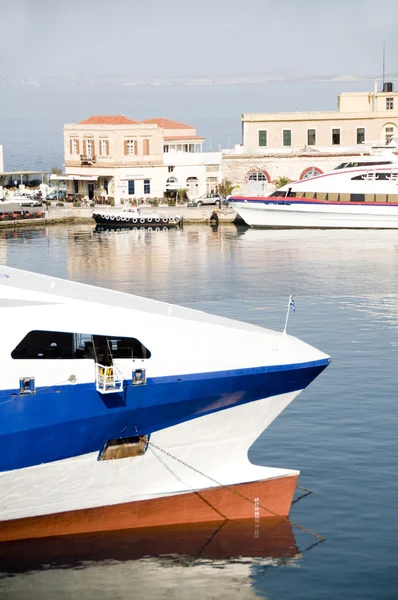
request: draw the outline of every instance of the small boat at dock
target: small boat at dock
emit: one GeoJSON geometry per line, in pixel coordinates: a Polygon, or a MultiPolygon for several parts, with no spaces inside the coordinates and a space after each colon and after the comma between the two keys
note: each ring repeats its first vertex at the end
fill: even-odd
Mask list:
{"type": "Polygon", "coordinates": [[[173,228],[182,226],[183,219],[181,215],[172,215],[153,213],[143,213],[141,209],[127,204],[121,209],[108,210],[95,208],[92,215],[97,225],[103,225],[114,228],[123,228],[127,227],[132,228],[173,228]]]}

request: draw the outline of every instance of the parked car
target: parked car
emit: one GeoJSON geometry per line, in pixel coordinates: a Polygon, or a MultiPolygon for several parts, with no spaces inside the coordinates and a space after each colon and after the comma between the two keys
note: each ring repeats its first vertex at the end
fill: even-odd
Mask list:
{"type": "Polygon", "coordinates": [[[46,200],[65,200],[67,196],[66,191],[67,190],[51,190],[46,196],[46,200]]]}
{"type": "Polygon", "coordinates": [[[212,193],[214,194],[206,194],[194,200],[196,206],[207,205],[212,205],[214,204],[220,207],[224,203],[224,199],[221,195],[217,193],[212,193]]]}
{"type": "Polygon", "coordinates": [[[18,200],[18,202],[19,206],[24,207],[41,207],[43,203],[42,200],[29,198],[27,198],[21,201],[18,200]]]}

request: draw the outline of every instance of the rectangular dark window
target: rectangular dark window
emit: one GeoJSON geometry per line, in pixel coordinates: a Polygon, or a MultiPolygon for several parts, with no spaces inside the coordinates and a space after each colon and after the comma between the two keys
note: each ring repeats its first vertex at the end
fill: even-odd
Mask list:
{"type": "Polygon", "coordinates": [[[361,144],[365,142],[365,128],[357,128],[356,133],[356,142],[357,144],[361,144]]]}
{"type": "Polygon", "coordinates": [[[308,146],[312,146],[316,145],[316,130],[314,129],[308,129],[307,132],[307,144],[308,146]]]}
{"type": "Polygon", "coordinates": [[[393,110],[394,108],[394,98],[386,98],[386,110],[393,110]]]}
{"type": "Polygon", "coordinates": [[[144,180],[144,194],[150,194],[150,180],[144,180]]]}
{"type": "Polygon", "coordinates": [[[265,130],[261,130],[259,131],[258,132],[258,145],[263,147],[267,146],[267,131],[265,130]]]}
{"type": "Polygon", "coordinates": [[[340,145],[340,129],[338,128],[334,129],[332,129],[332,145],[340,145]]]}
{"type": "Polygon", "coordinates": [[[291,134],[291,130],[283,130],[283,146],[291,146],[292,138],[291,134]]]}
{"type": "Polygon", "coordinates": [[[169,145],[164,145],[163,147],[163,151],[164,153],[168,153],[169,151],[169,145]]]}
{"type": "Polygon", "coordinates": [[[174,171],[174,166],[168,166],[168,172],[170,173],[174,171]]]}
{"type": "Polygon", "coordinates": [[[365,194],[361,193],[356,193],[358,194],[351,194],[350,201],[353,202],[365,202],[365,194]]]}
{"type": "Polygon", "coordinates": [[[130,195],[134,195],[135,193],[135,180],[129,180],[128,183],[128,194],[130,195]]]}
{"type": "Polygon", "coordinates": [[[77,194],[79,191],[79,180],[75,180],[77,179],[73,180],[74,189],[74,193],[77,194]]]}

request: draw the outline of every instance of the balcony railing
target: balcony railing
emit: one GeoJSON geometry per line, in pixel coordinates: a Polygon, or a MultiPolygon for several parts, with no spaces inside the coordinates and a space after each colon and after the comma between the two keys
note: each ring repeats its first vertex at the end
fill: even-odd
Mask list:
{"type": "Polygon", "coordinates": [[[85,166],[89,165],[88,166],[96,163],[97,159],[98,158],[94,155],[80,155],[80,161],[82,166],[87,165],[85,166]]]}

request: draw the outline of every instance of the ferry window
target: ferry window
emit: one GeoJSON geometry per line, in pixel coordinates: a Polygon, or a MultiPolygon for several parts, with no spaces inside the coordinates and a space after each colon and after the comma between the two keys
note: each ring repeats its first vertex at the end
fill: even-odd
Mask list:
{"type": "Polygon", "coordinates": [[[346,164],[348,163],[343,163],[339,164],[336,168],[335,166],[335,170],[346,168],[346,164]]]}
{"type": "Polygon", "coordinates": [[[286,193],[285,191],[277,191],[273,192],[270,196],[271,197],[283,197],[287,194],[286,193]]]}
{"type": "Polygon", "coordinates": [[[341,135],[340,128],[335,128],[337,129],[332,129],[332,145],[340,145],[341,142],[340,141],[341,135]]]}
{"type": "Polygon", "coordinates": [[[357,193],[355,194],[351,194],[350,202],[364,202],[365,200],[365,194],[361,193],[357,193]]]}
{"type": "Polygon", "coordinates": [[[258,133],[258,145],[261,146],[267,146],[267,130],[259,130],[258,133]]]}
{"type": "Polygon", "coordinates": [[[375,202],[375,195],[373,194],[365,194],[365,202],[375,202]]]}
{"type": "Polygon", "coordinates": [[[357,128],[356,133],[356,142],[357,144],[361,144],[365,142],[365,128],[357,128]]]}
{"type": "Polygon", "coordinates": [[[86,358],[93,359],[99,362],[103,361],[108,362],[110,358],[134,358],[143,359],[150,358],[151,352],[138,340],[134,338],[126,338],[118,336],[110,337],[87,334],[75,334],[77,333],[34,330],[26,335],[11,353],[12,359],[79,359],[86,358]]]}
{"type": "Polygon", "coordinates": [[[307,132],[307,144],[308,146],[312,146],[316,145],[316,130],[314,129],[308,129],[307,132]]]}
{"type": "Polygon", "coordinates": [[[339,199],[339,194],[337,193],[328,193],[328,200],[330,201],[337,202],[339,199]]]}
{"type": "Polygon", "coordinates": [[[317,199],[320,200],[327,200],[327,193],[322,192],[318,192],[317,195],[317,199]]]}
{"type": "Polygon", "coordinates": [[[386,98],[386,110],[393,110],[394,108],[394,98],[388,97],[390,98],[386,98]]]}
{"type": "Polygon", "coordinates": [[[292,140],[291,130],[283,130],[283,146],[291,146],[292,140]]]}
{"type": "Polygon", "coordinates": [[[135,180],[128,180],[128,195],[134,195],[135,193],[135,180]]]}
{"type": "Polygon", "coordinates": [[[307,198],[312,199],[315,197],[315,193],[313,192],[304,192],[303,197],[307,198]]]}
{"type": "Polygon", "coordinates": [[[350,194],[346,193],[340,193],[340,202],[349,202],[350,200],[350,194]]]}
{"type": "Polygon", "coordinates": [[[385,203],[387,200],[387,196],[384,194],[376,194],[376,202],[380,202],[385,203]]]}

